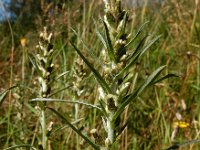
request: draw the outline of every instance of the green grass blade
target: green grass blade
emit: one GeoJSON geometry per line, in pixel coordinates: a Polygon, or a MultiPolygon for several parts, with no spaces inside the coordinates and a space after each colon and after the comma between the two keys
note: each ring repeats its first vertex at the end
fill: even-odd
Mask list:
{"type": "Polygon", "coordinates": [[[73,86],[74,85],[69,85],[65,87],[57,90],[53,92],[48,96],[51,97],[69,88],[73,86]]]}
{"type": "Polygon", "coordinates": [[[16,148],[20,148],[25,147],[30,148],[34,150],[38,150],[37,149],[30,145],[26,144],[22,144],[20,145],[16,145],[9,147],[3,150],[12,150],[12,149],[16,150],[16,148]]]}
{"type": "Polygon", "coordinates": [[[100,148],[94,143],[85,135],[81,132],[78,130],[80,129],[78,129],[72,124],[62,115],[57,111],[55,109],[48,107],[47,108],[53,112],[65,122],[63,123],[65,123],[72,129],[80,136],[89,144],[96,150],[100,150],[100,148]]]}
{"type": "Polygon", "coordinates": [[[6,97],[8,92],[12,89],[17,87],[19,86],[13,86],[9,88],[10,89],[4,90],[4,91],[0,93],[0,106],[1,106],[6,97]]]}
{"type": "Polygon", "coordinates": [[[55,79],[56,80],[57,80],[62,77],[69,73],[70,73],[70,71],[66,71],[58,75],[55,79]]]}
{"type": "Polygon", "coordinates": [[[107,49],[110,60],[116,63],[116,60],[114,51],[110,37],[109,30],[105,22],[103,21],[104,26],[105,30],[105,35],[106,37],[105,40],[106,38],[105,42],[106,40],[107,49]]]}
{"type": "Polygon", "coordinates": [[[34,55],[35,54],[29,54],[28,57],[30,61],[34,68],[36,68],[37,71],[38,69],[36,59],[34,55]]]}
{"type": "Polygon", "coordinates": [[[113,117],[113,121],[115,121],[118,116],[122,113],[127,105],[133,100],[138,97],[138,95],[142,92],[143,92],[144,89],[153,83],[158,76],[164,69],[167,66],[162,66],[160,67],[151,74],[139,88],[132,94],[121,104],[119,108],[115,113],[113,117]]]}
{"type": "Polygon", "coordinates": [[[79,49],[71,42],[72,45],[79,55],[87,65],[93,73],[97,80],[100,85],[106,93],[112,93],[112,91],[109,86],[100,74],[89,62],[83,55],[79,49]]]}
{"type": "Polygon", "coordinates": [[[187,146],[191,144],[200,143],[200,140],[189,140],[191,141],[187,141],[179,144],[175,144],[165,150],[172,150],[179,149],[179,148],[187,146]]]}
{"type": "Polygon", "coordinates": [[[87,45],[78,33],[72,28],[71,29],[74,33],[74,35],[75,33],[78,38],[78,40],[79,38],[81,42],[86,50],[87,50],[91,57],[92,57],[100,63],[100,61],[98,57],[99,56],[96,56],[94,52],[95,52],[95,50],[91,48],[90,49],[87,45]]]}

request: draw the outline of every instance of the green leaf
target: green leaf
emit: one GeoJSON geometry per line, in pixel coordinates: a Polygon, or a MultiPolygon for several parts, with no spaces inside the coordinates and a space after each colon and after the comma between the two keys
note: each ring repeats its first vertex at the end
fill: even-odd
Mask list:
{"type": "Polygon", "coordinates": [[[105,108],[103,103],[104,103],[101,99],[99,102],[101,107],[102,113],[103,111],[104,116],[108,118],[108,115],[105,108]]]}
{"type": "Polygon", "coordinates": [[[139,95],[145,88],[153,83],[161,72],[165,69],[166,66],[165,65],[160,67],[156,70],[146,79],[144,83],[139,89],[137,94],[139,95]]]}
{"type": "Polygon", "coordinates": [[[144,23],[139,29],[136,34],[125,46],[125,48],[129,46],[131,44],[132,44],[142,31],[144,27],[148,22],[149,24],[149,21],[148,21],[144,23]]]}
{"type": "Polygon", "coordinates": [[[58,75],[55,79],[56,80],[57,80],[62,77],[69,73],[70,73],[70,71],[66,71],[58,75]]]}
{"type": "Polygon", "coordinates": [[[87,65],[93,73],[97,80],[100,85],[106,93],[112,93],[112,91],[109,86],[100,74],[89,62],[84,56],[78,48],[71,42],[70,41],[71,44],[77,52],[79,55],[87,65]]]}
{"type": "MultiPolygon", "coordinates": [[[[51,132],[49,136],[57,136],[55,134],[60,131],[66,128],[70,128],[69,127],[68,125],[64,125],[64,126],[59,127],[53,131],[51,132]]],[[[83,120],[85,120],[85,118],[81,118],[79,119],[78,119],[72,122],[71,124],[73,125],[78,123],[83,120]]]]}
{"type": "Polygon", "coordinates": [[[79,34],[72,28],[70,29],[75,33],[78,38],[78,40],[79,38],[82,43],[85,49],[87,50],[91,57],[92,57],[100,63],[100,61],[98,57],[99,56],[96,56],[94,52],[95,52],[95,50],[91,48],[89,48],[79,34]]]}
{"type": "Polygon", "coordinates": [[[196,139],[198,140],[192,140],[184,142],[179,144],[175,144],[165,150],[172,150],[179,149],[179,148],[187,146],[191,144],[200,143],[200,140],[196,139]]]}
{"type": "Polygon", "coordinates": [[[165,75],[164,77],[162,77],[159,79],[153,82],[152,84],[155,84],[160,82],[168,78],[175,77],[180,77],[178,75],[174,74],[169,74],[165,75]]]}
{"type": "Polygon", "coordinates": [[[128,59],[128,61],[135,57],[136,55],[136,53],[137,55],[140,49],[141,49],[144,44],[146,40],[147,36],[146,36],[141,39],[136,47],[136,48],[133,52],[128,59]]]}
{"type": "MultiPolygon", "coordinates": [[[[145,46],[145,48],[138,53],[137,53],[135,57],[133,57],[129,63],[115,76],[115,81],[117,79],[127,70],[134,64],[135,64],[138,59],[153,45],[161,36],[158,36],[155,38],[149,43],[145,46]]],[[[142,43],[138,45],[136,50],[137,52],[143,43],[145,39],[145,38],[139,43],[142,43]]]]}
{"type": "Polygon", "coordinates": [[[164,69],[167,66],[162,66],[160,67],[151,74],[138,89],[125,100],[124,101],[119,107],[119,108],[115,113],[113,117],[112,121],[115,121],[118,116],[122,113],[127,105],[133,100],[139,96],[137,95],[140,95],[142,93],[144,89],[153,83],[158,76],[164,69]]]}
{"type": "Polygon", "coordinates": [[[18,148],[25,147],[30,148],[34,150],[38,150],[36,148],[31,145],[26,144],[22,144],[20,145],[16,145],[9,147],[3,150],[12,150],[12,149],[16,150],[16,148],[18,148]]]}
{"type": "Polygon", "coordinates": [[[66,71],[62,73],[57,76],[52,77],[52,78],[48,84],[48,85],[52,85],[51,84],[59,79],[69,73],[70,73],[70,71],[66,71]]]}
{"type": "Polygon", "coordinates": [[[53,97],[52,96],[57,94],[73,86],[74,85],[69,85],[65,87],[55,91],[49,95],[49,97],[53,97]]]}
{"type": "Polygon", "coordinates": [[[12,89],[17,87],[19,86],[13,86],[9,88],[10,89],[4,90],[4,91],[0,93],[0,106],[1,106],[6,97],[8,92],[12,89]]]}
{"type": "Polygon", "coordinates": [[[39,70],[37,64],[36,59],[34,55],[35,54],[29,54],[28,57],[30,61],[34,68],[36,68],[37,72],[39,70]]]}
{"type": "Polygon", "coordinates": [[[89,139],[89,137],[88,137],[81,132],[78,130],[80,129],[78,129],[65,118],[64,116],[54,109],[49,107],[46,107],[53,112],[65,122],[63,123],[65,123],[72,129],[80,136],[89,144],[96,150],[100,150],[99,146],[98,146],[89,139]]]}
{"type": "Polygon", "coordinates": [[[105,48],[107,49],[106,41],[103,39],[105,39],[102,34],[99,30],[96,30],[97,35],[105,48]]]}
{"type": "Polygon", "coordinates": [[[114,51],[110,37],[109,30],[105,22],[103,21],[104,26],[105,30],[105,34],[106,38],[105,37],[106,41],[105,39],[106,43],[106,45],[108,53],[110,60],[116,63],[116,60],[114,51]]]}
{"type": "Polygon", "coordinates": [[[128,16],[128,12],[126,12],[123,17],[123,18],[122,22],[123,20],[122,24],[121,29],[122,30],[118,31],[117,39],[120,38],[121,38],[121,36],[125,34],[126,22],[127,24],[128,16]]]}
{"type": "Polygon", "coordinates": [[[100,110],[101,111],[102,111],[101,108],[95,105],[89,103],[85,103],[87,102],[76,100],[78,101],[72,100],[68,100],[60,99],[46,98],[35,98],[30,101],[35,101],[50,102],[62,102],[71,103],[85,105],[89,107],[95,108],[100,110]]]}
{"type": "Polygon", "coordinates": [[[162,35],[159,35],[156,37],[152,40],[151,39],[151,43],[150,41],[145,47],[144,50],[143,49],[141,55],[144,55],[142,54],[146,52],[146,50],[148,50],[161,36],[162,35]]]}

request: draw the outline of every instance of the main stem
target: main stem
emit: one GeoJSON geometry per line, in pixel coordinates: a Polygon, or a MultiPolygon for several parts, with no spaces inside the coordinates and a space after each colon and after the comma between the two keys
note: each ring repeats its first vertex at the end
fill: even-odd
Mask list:
{"type": "Polygon", "coordinates": [[[114,143],[116,135],[115,137],[115,134],[114,127],[111,121],[109,120],[107,120],[107,121],[108,135],[107,135],[110,142],[113,143],[114,143]]]}
{"type": "Polygon", "coordinates": [[[41,110],[42,108],[41,112],[41,116],[40,120],[42,129],[42,144],[43,150],[47,150],[47,142],[48,140],[46,126],[46,121],[45,110],[44,103],[42,107],[41,110]]]}

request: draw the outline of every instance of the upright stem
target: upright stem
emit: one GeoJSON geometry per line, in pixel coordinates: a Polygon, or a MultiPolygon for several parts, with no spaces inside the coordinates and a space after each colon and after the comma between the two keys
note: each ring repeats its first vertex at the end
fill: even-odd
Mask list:
{"type": "Polygon", "coordinates": [[[113,117],[115,113],[119,108],[118,108],[121,102],[120,101],[121,97],[124,97],[127,92],[128,88],[128,82],[123,82],[123,76],[117,77],[120,79],[116,81],[114,77],[115,76],[126,66],[126,61],[128,57],[126,50],[126,46],[128,38],[126,31],[126,25],[128,22],[128,12],[122,9],[121,4],[121,0],[104,0],[105,6],[105,11],[104,22],[106,41],[108,46],[107,49],[107,53],[109,57],[108,63],[105,65],[106,67],[105,71],[104,70],[105,75],[105,79],[111,86],[113,92],[108,94],[109,93],[105,93],[105,97],[106,109],[107,116],[105,117],[107,137],[106,142],[105,140],[106,147],[108,150],[112,147],[113,147],[116,140],[116,133],[118,129],[120,126],[120,116],[115,119],[113,117]],[[110,70],[110,72],[107,72],[106,70],[110,70]]]}
{"type": "MultiPolygon", "coordinates": [[[[37,55],[36,56],[36,62],[38,70],[40,73],[38,77],[38,81],[40,84],[40,94],[39,94],[41,98],[48,98],[50,94],[51,90],[50,80],[52,71],[53,71],[54,65],[52,62],[53,57],[52,56],[54,49],[53,51],[53,46],[51,43],[51,39],[52,33],[48,34],[47,32],[47,28],[45,27],[43,32],[40,33],[40,38],[41,38],[37,47],[39,51],[37,55]]],[[[48,140],[47,132],[46,119],[45,110],[46,102],[42,102],[44,101],[40,102],[40,121],[42,132],[42,144],[43,150],[47,150],[48,140]]]]}
{"type": "Polygon", "coordinates": [[[42,107],[41,114],[40,123],[41,121],[42,133],[42,144],[43,150],[47,150],[47,144],[48,140],[46,126],[46,122],[45,109],[46,108],[42,107]]]}
{"type": "Polygon", "coordinates": [[[114,126],[110,120],[107,120],[107,124],[108,132],[107,130],[108,134],[108,138],[111,143],[114,143],[115,139],[115,135],[114,126]]]}

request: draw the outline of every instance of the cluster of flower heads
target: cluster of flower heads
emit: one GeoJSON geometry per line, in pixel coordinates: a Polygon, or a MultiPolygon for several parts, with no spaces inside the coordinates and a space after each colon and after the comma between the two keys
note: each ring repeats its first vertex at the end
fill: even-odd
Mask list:
{"type": "Polygon", "coordinates": [[[48,34],[47,29],[45,26],[43,33],[42,31],[40,34],[40,40],[38,45],[37,46],[38,50],[38,54],[36,56],[36,66],[39,73],[38,81],[39,81],[41,87],[40,96],[44,98],[48,97],[50,93],[51,89],[51,87],[49,84],[50,80],[50,76],[52,73],[54,66],[54,65],[52,62],[52,55],[54,51],[53,48],[53,44],[52,46],[51,41],[52,33],[48,34]]]}

